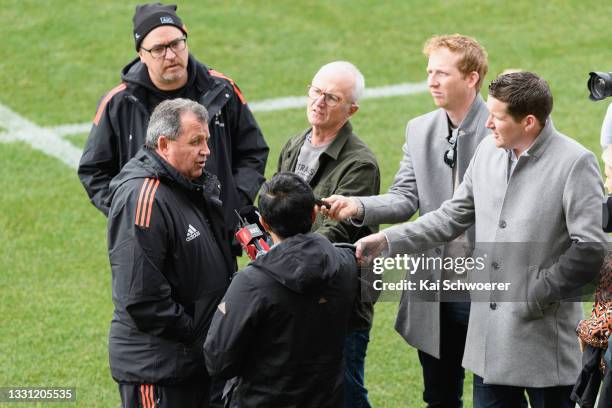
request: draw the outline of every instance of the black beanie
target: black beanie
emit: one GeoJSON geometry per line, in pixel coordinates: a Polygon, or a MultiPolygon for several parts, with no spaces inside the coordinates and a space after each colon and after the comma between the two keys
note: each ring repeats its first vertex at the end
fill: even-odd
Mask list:
{"type": "Polygon", "coordinates": [[[159,26],[164,25],[172,25],[178,28],[187,36],[186,30],[181,20],[176,13],[177,6],[173,4],[171,5],[163,5],[159,3],[149,3],[147,4],[141,4],[136,6],[135,13],[133,17],[133,29],[136,51],[138,51],[143,40],[150,31],[159,26]]]}

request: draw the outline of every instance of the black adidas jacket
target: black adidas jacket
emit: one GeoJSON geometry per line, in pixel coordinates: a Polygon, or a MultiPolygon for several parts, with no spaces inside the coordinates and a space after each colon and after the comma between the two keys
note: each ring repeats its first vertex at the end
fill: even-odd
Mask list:
{"type": "Polygon", "coordinates": [[[121,169],[121,173],[111,181],[109,197],[111,204],[108,220],[108,246],[112,275],[112,296],[115,307],[109,335],[110,366],[113,378],[118,382],[135,383],[175,384],[196,377],[206,376],[202,348],[214,311],[228,287],[233,265],[223,222],[221,203],[218,198],[218,183],[215,176],[205,173],[195,183],[186,179],[152,150],[144,148],[121,169]]]}
{"type": "Polygon", "coordinates": [[[155,106],[161,101],[175,97],[183,97],[198,101],[207,108],[210,116],[209,124],[210,138],[208,142],[211,153],[206,164],[206,171],[216,175],[221,183],[221,195],[228,229],[233,231],[238,222],[234,210],[251,203],[264,180],[263,176],[269,150],[256,121],[237,87],[232,80],[215,71],[210,69],[190,55],[188,65],[188,84],[178,93],[165,93],[154,87],[150,80],[146,66],[136,58],[121,71],[122,84],[110,91],[101,101],[79,165],[78,174],[93,204],[104,213],[108,214],[108,198],[110,181],[144,144],[149,117],[155,106]]]}
{"type": "Polygon", "coordinates": [[[326,238],[318,234],[309,233],[292,237],[276,245],[265,255],[258,258],[242,271],[236,274],[225,297],[215,313],[204,347],[207,367],[211,375],[225,378],[238,377],[232,397],[231,407],[341,407],[343,403],[343,349],[351,312],[357,293],[357,267],[353,252],[347,249],[334,248],[326,238]]]}

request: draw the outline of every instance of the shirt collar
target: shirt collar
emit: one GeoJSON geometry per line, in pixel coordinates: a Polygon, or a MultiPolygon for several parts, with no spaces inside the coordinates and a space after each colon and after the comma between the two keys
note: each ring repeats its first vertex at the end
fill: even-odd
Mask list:
{"type": "Polygon", "coordinates": [[[529,150],[533,145],[535,142],[535,138],[534,140],[527,149],[526,149],[517,157],[514,149],[505,149],[507,153],[510,160],[514,162],[517,161],[520,157],[525,156],[529,156],[529,150]]]}

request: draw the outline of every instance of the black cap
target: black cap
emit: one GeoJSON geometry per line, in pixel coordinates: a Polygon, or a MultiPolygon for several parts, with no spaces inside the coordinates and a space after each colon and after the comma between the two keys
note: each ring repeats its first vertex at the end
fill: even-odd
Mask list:
{"type": "Polygon", "coordinates": [[[164,5],[160,3],[149,3],[147,4],[141,4],[136,6],[135,13],[133,17],[133,31],[136,51],[138,51],[143,40],[150,31],[159,26],[164,25],[171,25],[178,28],[187,36],[186,29],[181,20],[176,13],[177,6],[173,4],[169,5],[164,5]]]}

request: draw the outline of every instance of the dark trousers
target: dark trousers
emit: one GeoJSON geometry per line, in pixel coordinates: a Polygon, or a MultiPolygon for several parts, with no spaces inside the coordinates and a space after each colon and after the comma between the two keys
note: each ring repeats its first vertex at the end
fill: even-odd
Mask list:
{"type": "Polygon", "coordinates": [[[442,308],[441,309],[440,360],[419,350],[418,353],[423,372],[424,387],[423,398],[428,408],[463,408],[462,398],[463,394],[463,386],[465,374],[462,365],[462,361],[467,331],[467,321],[463,319],[457,319],[442,308]]]}
{"type": "Polygon", "coordinates": [[[211,378],[210,395],[210,405],[209,403],[210,408],[222,408],[225,406],[223,398],[223,393],[226,382],[226,379],[216,378],[211,378]]]}
{"type": "Polygon", "coordinates": [[[204,379],[200,381],[191,381],[187,383],[169,386],[152,384],[118,384],[119,391],[121,398],[121,408],[128,408],[209,408],[209,400],[210,396],[209,391],[210,384],[208,379],[204,379]]]}
{"type": "Polygon", "coordinates": [[[368,392],[364,385],[364,373],[366,352],[369,339],[369,330],[356,330],[350,332],[345,338],[344,354],[345,370],[344,385],[345,403],[344,408],[370,408],[371,406],[368,400],[368,392]]]}
{"type": "Polygon", "coordinates": [[[481,377],[474,375],[474,408],[508,408],[527,407],[525,399],[525,393],[528,395],[531,408],[574,408],[575,403],[569,400],[573,386],[561,386],[541,388],[519,387],[489,384],[484,384],[481,377]]]}
{"type": "Polygon", "coordinates": [[[595,348],[586,344],[582,358],[583,368],[572,391],[571,399],[577,403],[582,408],[607,408],[612,407],[612,373],[609,366],[606,365],[604,372],[600,372],[600,364],[602,357],[606,351],[605,349],[595,348]]]}

